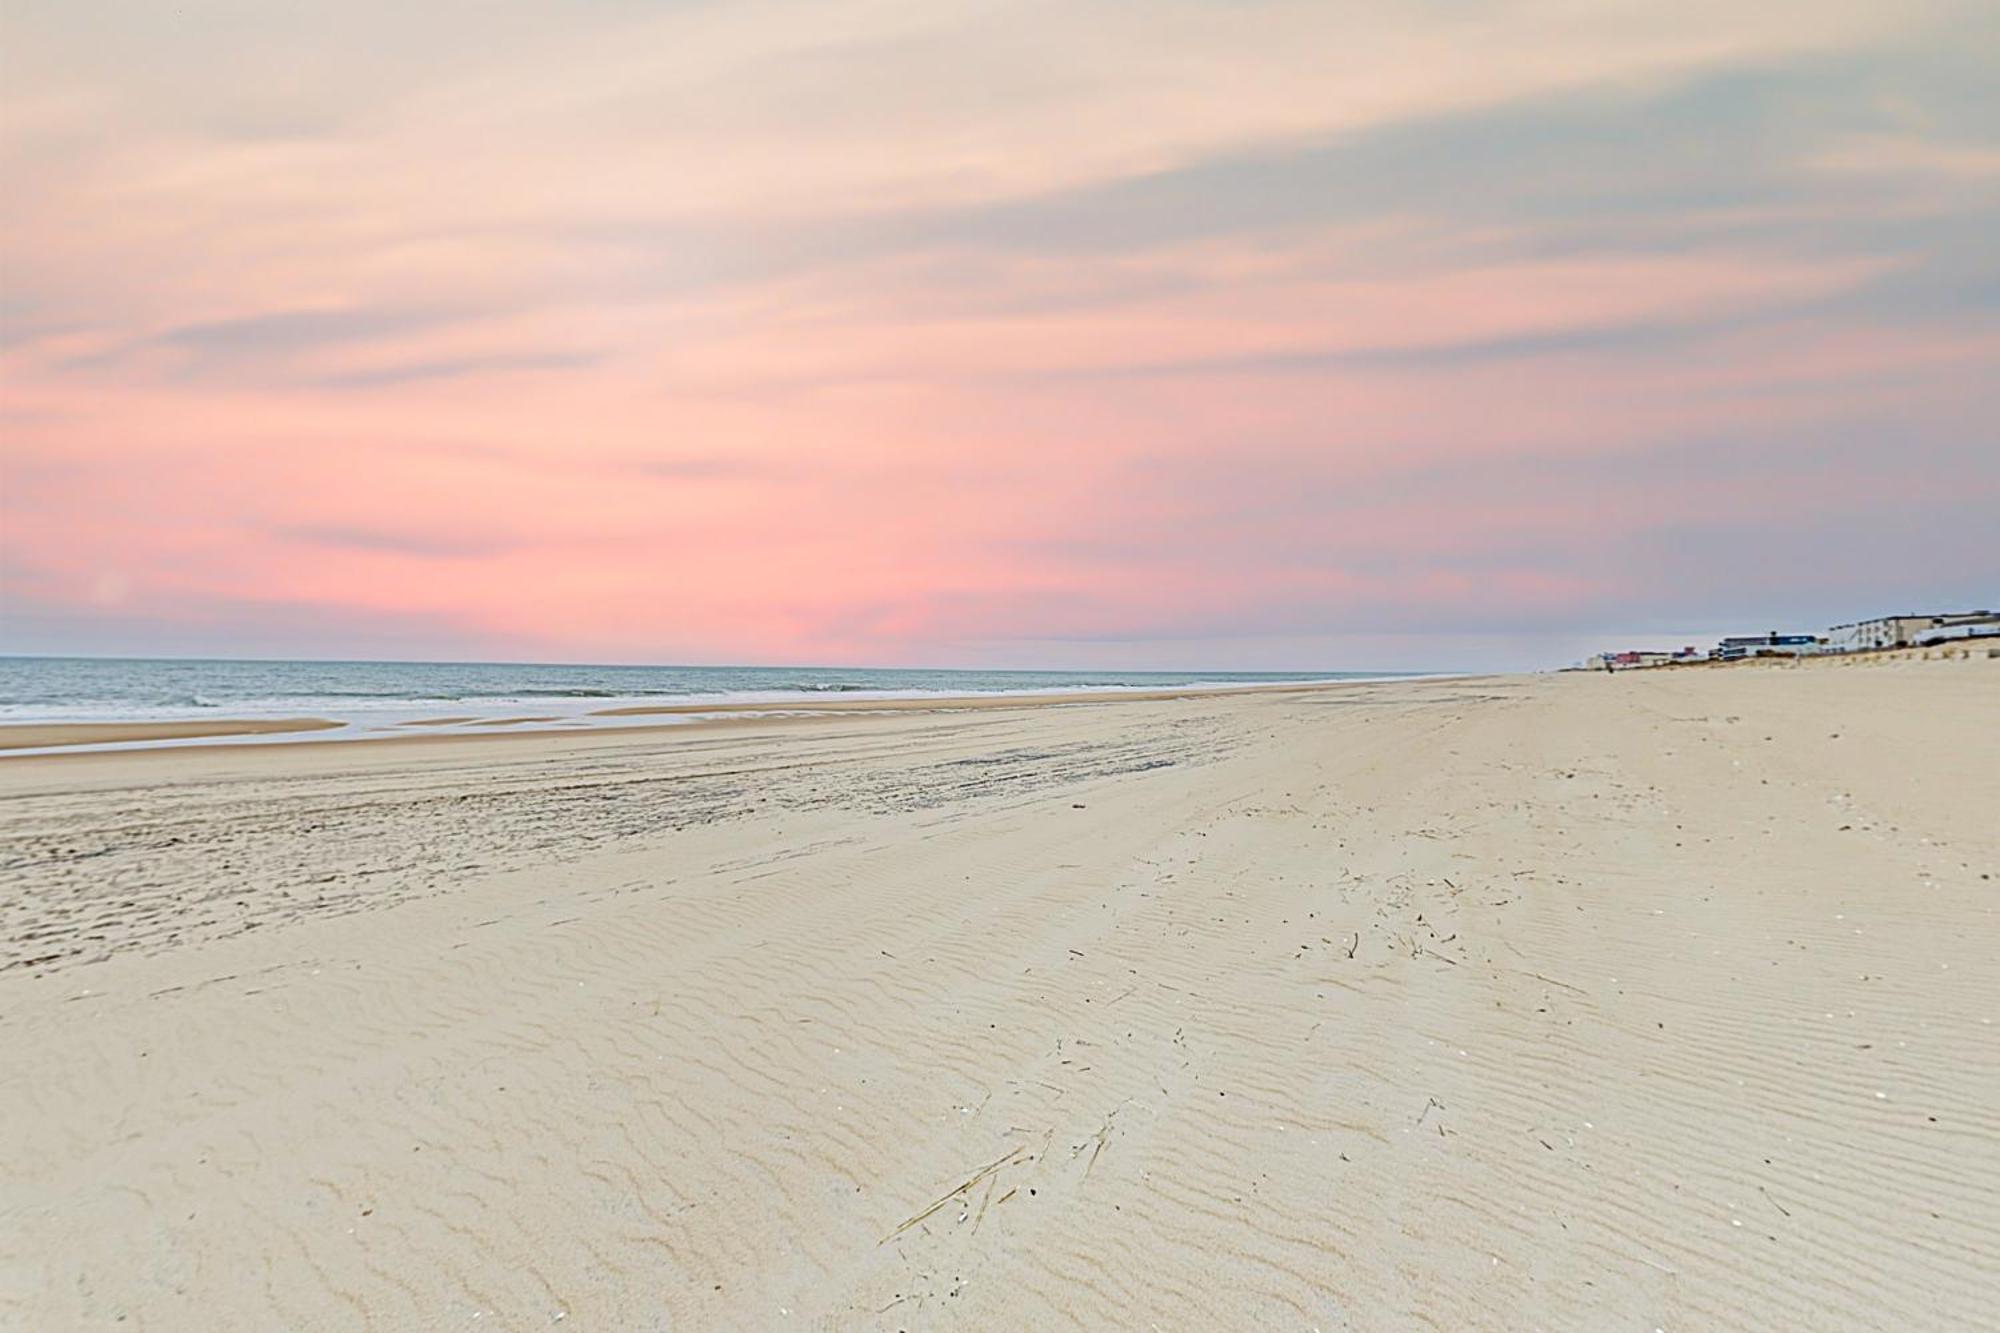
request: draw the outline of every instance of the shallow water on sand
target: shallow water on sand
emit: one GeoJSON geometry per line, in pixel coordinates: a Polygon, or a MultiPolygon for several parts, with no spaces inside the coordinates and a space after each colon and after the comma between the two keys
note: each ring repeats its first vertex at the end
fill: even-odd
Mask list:
{"type": "MultiPolygon", "coordinates": [[[[630,718],[605,717],[606,710],[651,706],[771,704],[774,709],[794,709],[832,700],[899,699],[992,694],[1151,690],[1192,685],[1251,685],[1277,682],[1383,678],[1395,673],[1313,672],[990,671],[905,668],[599,665],[495,663],[0,657],[0,724],[171,721],[217,719],[320,718],[341,723],[340,731],[311,733],[314,739],[358,737],[421,724],[426,730],[511,729],[630,724],[630,718]]],[[[299,739],[298,733],[272,733],[259,740],[299,739]]]]}

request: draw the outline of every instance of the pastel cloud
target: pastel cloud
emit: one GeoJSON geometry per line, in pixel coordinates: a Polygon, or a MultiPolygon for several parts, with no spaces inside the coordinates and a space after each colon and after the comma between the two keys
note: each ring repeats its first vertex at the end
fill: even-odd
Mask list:
{"type": "Polygon", "coordinates": [[[2000,555],[1972,539],[2000,496],[2000,145],[2000,24],[1980,5],[1483,3],[1410,9],[1299,3],[1104,6],[943,3],[238,7],[217,2],[166,9],[136,3],[20,4],[4,20],[23,78],[5,108],[6,410],[0,496],[0,649],[505,655],[627,659],[1480,665],[1544,659],[1578,635],[1834,617],[1882,602],[1992,598],[2000,555]]]}

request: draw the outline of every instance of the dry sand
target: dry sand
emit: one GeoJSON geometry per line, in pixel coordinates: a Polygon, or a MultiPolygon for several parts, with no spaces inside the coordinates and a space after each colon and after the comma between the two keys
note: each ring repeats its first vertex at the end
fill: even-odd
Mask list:
{"type": "Polygon", "coordinates": [[[1862,670],[1767,669],[1369,685],[1192,698],[404,744],[266,746],[0,760],[0,1325],[24,1329],[664,1328],[1927,1329],[1994,1327],[2000,1304],[2000,746],[2000,669],[1982,661],[1862,670]]]}

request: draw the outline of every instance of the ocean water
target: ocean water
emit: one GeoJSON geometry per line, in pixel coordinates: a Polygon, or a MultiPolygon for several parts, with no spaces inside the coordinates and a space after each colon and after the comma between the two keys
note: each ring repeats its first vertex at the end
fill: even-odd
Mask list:
{"type": "Polygon", "coordinates": [[[274,740],[357,737],[444,717],[469,719],[431,730],[481,730],[504,718],[546,718],[529,727],[564,728],[631,723],[632,718],[603,718],[602,710],[645,705],[769,704],[773,712],[805,710],[828,699],[897,699],[994,694],[1149,690],[1194,684],[1249,685],[1278,682],[1385,678],[1395,673],[1312,672],[978,671],[974,670],[241,660],[0,657],[0,723],[135,721],[307,717],[339,721],[342,730],[270,737],[274,740]]]}

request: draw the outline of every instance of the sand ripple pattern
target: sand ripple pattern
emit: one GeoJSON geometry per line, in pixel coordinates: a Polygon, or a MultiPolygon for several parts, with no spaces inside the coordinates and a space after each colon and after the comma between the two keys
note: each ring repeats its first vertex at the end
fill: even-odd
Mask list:
{"type": "Polygon", "coordinates": [[[0,1111],[12,1137],[0,1197],[0,1325],[24,1328],[1297,1328],[1993,1328],[2000,1303],[2000,981],[1992,967],[2000,841],[1976,810],[2000,808],[2000,763],[1950,738],[2000,721],[2000,677],[1748,672],[1367,687],[939,718],[880,717],[679,737],[447,749],[163,783],[155,765],[85,790],[55,767],[8,795],[7,940],[29,957],[0,980],[0,1111]]]}

